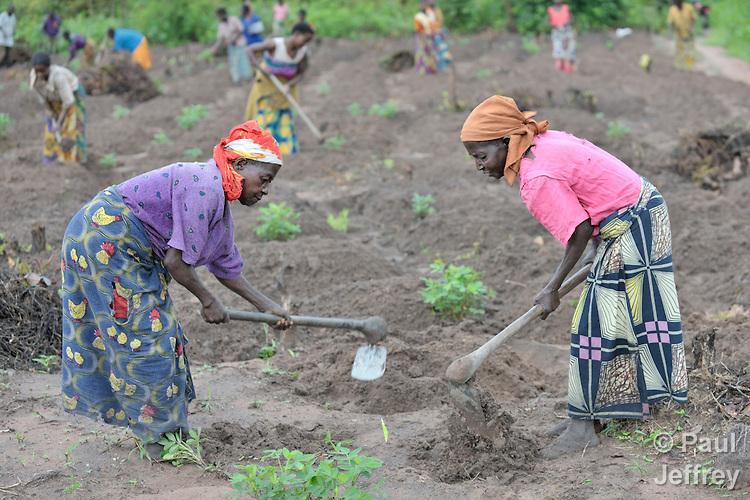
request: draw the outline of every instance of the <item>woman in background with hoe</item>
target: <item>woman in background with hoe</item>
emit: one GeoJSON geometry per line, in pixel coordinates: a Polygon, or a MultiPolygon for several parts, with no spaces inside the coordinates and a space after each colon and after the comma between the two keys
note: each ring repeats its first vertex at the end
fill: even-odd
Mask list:
{"type": "Polygon", "coordinates": [[[565,278],[576,265],[590,240],[594,239],[595,257],[574,314],[571,328],[568,391],[568,424],[560,436],[542,452],[549,458],[597,445],[601,421],[612,419],[643,419],[649,416],[654,402],[671,399],[680,404],[687,403],[687,378],[680,312],[674,279],[670,225],[666,203],[656,188],[618,159],[587,141],[567,133],[548,130],[549,122],[533,120],[534,112],[522,113],[510,97],[493,96],[478,105],[467,118],[461,133],[461,140],[480,171],[495,179],[503,178],[511,186],[519,179],[521,197],[530,212],[565,248],[564,256],[547,284],[534,299],[544,310],[543,320],[560,305],[558,291],[565,278]]]}

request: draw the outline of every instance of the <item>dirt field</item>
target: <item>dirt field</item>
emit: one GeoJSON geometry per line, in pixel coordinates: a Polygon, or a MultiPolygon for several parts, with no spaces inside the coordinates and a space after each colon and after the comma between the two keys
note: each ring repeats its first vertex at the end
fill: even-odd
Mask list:
{"type": "MultiPolygon", "coordinates": [[[[235,207],[235,224],[248,275],[256,285],[302,314],[384,316],[390,325],[388,369],[382,379],[368,383],[351,380],[348,371],[362,336],[345,332],[296,329],[282,336],[283,349],[272,365],[288,374],[267,375],[255,353],[264,340],[262,328],[241,323],[210,327],[200,320],[197,301],[178,285],[170,287],[191,343],[189,351],[199,398],[191,407],[191,425],[203,429],[206,457],[228,471],[269,448],[285,446],[316,452],[329,430],[335,439],[349,439],[383,461],[381,493],[390,498],[576,498],[703,497],[728,493],[712,487],[655,485],[663,464],[705,463],[712,455],[665,454],[611,437],[582,455],[546,462],[537,453],[550,439],[544,434],[565,415],[568,359],[568,326],[573,309],[569,296],[546,322],[535,324],[486,361],[476,382],[493,396],[501,413],[501,438],[492,444],[469,433],[457,416],[442,375],[452,359],[476,348],[526,310],[562,255],[562,249],[527,212],[515,189],[477,174],[457,138],[465,114],[440,111],[447,77],[419,77],[413,70],[390,74],[377,67],[381,57],[412,44],[406,40],[369,42],[324,41],[313,49],[312,70],[302,89],[304,106],[329,136],[339,134],[347,141],[340,152],[317,145],[307,130],[301,129],[302,154],[288,160],[271,190],[269,201],[285,201],[301,212],[302,235],[290,242],[260,242],[254,233],[256,211],[235,207]],[[421,279],[437,256],[476,267],[496,294],[485,318],[455,323],[438,319],[420,300],[421,279]],[[388,99],[399,101],[400,111],[394,119],[349,115],[348,106],[356,100],[365,109],[388,99]],[[436,214],[417,221],[409,205],[413,192],[434,194],[436,214]],[[350,232],[337,234],[325,224],[326,213],[350,208],[350,232]],[[391,432],[388,444],[382,439],[381,416],[391,432]],[[385,168],[383,159],[393,159],[394,169],[385,168]],[[325,82],[331,94],[318,91],[325,82]]],[[[552,127],[585,137],[621,157],[662,191],[670,208],[677,284],[681,302],[687,351],[696,335],[716,329],[717,358],[733,370],[747,366],[750,353],[747,341],[749,292],[750,177],[726,183],[720,191],[704,190],[673,171],[671,157],[681,135],[748,120],[750,87],[728,79],[672,70],[670,55],[646,35],[638,34],[607,50],[604,35],[584,36],[580,43],[581,71],[566,77],[554,71],[547,44],[533,57],[523,52],[519,38],[498,35],[453,40],[461,98],[469,108],[492,93],[510,94],[551,121],[552,127]],[[621,120],[633,133],[622,139],[607,138],[607,121],[621,120]],[[646,75],[637,64],[644,51],[653,56],[653,71],[646,75]],[[596,110],[586,109],[589,101],[569,99],[577,91],[595,96],[596,110]]],[[[51,245],[58,246],[68,218],[102,187],[181,159],[186,148],[201,147],[207,158],[216,140],[240,120],[248,89],[229,85],[228,70],[196,62],[197,48],[155,53],[155,73],[163,82],[165,95],[132,108],[130,115],[118,121],[111,115],[117,96],[88,98],[91,150],[95,156],[117,153],[118,167],[39,165],[42,106],[19,85],[28,77],[22,69],[0,72],[0,111],[9,112],[15,123],[9,139],[0,145],[0,232],[28,244],[31,225],[45,224],[51,245]],[[187,133],[173,122],[182,106],[199,103],[208,105],[211,116],[187,133]],[[150,141],[158,130],[167,132],[173,143],[157,146],[150,141]]],[[[70,418],[60,409],[57,374],[0,371],[0,497],[161,498],[224,498],[229,484],[218,474],[140,461],[121,432],[88,420],[70,418]]],[[[715,437],[740,420],[750,423],[750,411],[733,421],[723,416],[704,386],[694,383],[685,427],[715,437]]],[[[651,427],[674,425],[675,410],[667,407],[651,427]]],[[[226,306],[245,307],[239,300],[219,290],[226,306]]]]}

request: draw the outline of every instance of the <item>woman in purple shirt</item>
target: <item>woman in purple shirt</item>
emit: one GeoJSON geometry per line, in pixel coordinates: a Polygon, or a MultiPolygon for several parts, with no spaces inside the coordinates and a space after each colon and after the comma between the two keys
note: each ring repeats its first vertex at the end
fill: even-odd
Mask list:
{"type": "Polygon", "coordinates": [[[195,397],[185,348],[187,343],[167,288],[172,277],[200,300],[202,318],[211,324],[229,321],[224,305],[199,278],[194,268],[205,265],[220,282],[259,309],[284,318],[277,326],[283,328],[290,326],[288,311],[253,287],[242,274],[243,262],[235,242],[230,202],[235,200],[248,207],[260,201],[283,163],[277,143],[253,121],[234,128],[214,149],[213,159],[204,163],[176,163],[143,174],[102,191],[73,217],[64,234],[61,265],[63,298],[63,351],[62,388],[64,408],[69,412],[102,419],[109,424],[127,426],[146,444],[157,443],[163,433],[187,429],[187,403],[195,397]]]}

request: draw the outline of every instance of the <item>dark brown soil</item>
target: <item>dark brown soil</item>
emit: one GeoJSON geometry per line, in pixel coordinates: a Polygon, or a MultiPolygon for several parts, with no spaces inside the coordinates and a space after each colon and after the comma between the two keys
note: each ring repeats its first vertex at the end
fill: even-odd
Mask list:
{"type": "MultiPolygon", "coordinates": [[[[328,136],[341,135],[347,143],[339,152],[320,147],[300,122],[302,154],[288,159],[271,190],[270,201],[284,201],[301,213],[302,235],[290,242],[262,242],[254,235],[256,211],[234,207],[236,232],[249,280],[297,313],[362,317],[379,314],[389,322],[388,363],[384,378],[367,384],[348,377],[355,351],[365,341],[359,333],[298,328],[276,337],[283,346],[268,366],[256,356],[267,337],[261,326],[239,322],[214,327],[201,321],[196,300],[179,286],[169,288],[188,336],[199,400],[192,407],[191,424],[204,430],[206,457],[228,465],[255,457],[268,447],[284,446],[319,451],[327,431],[384,460],[384,494],[394,498],[548,498],[684,496],[704,498],[715,490],[654,485],[663,461],[696,461],[681,455],[658,456],[653,450],[611,439],[581,455],[545,463],[536,452],[550,440],[543,433],[565,414],[571,296],[547,321],[534,324],[487,359],[475,377],[490,397],[497,436],[492,441],[472,433],[457,414],[442,374],[450,361],[478,347],[527,309],[562,256],[562,249],[526,211],[516,189],[478,177],[457,138],[465,114],[442,111],[447,76],[419,77],[413,69],[392,73],[378,66],[383,56],[412,48],[412,39],[381,41],[324,41],[314,49],[311,72],[301,89],[304,108],[328,136]],[[419,296],[430,263],[437,257],[476,268],[496,294],[483,318],[452,322],[436,317],[419,296]],[[364,109],[393,98],[400,106],[394,119],[350,115],[348,107],[356,101],[364,109]],[[409,208],[413,192],[435,195],[436,214],[418,220],[409,208]],[[327,213],[349,208],[349,232],[338,234],[324,223],[327,213]],[[639,473],[632,463],[645,455],[654,462],[639,473]],[[381,417],[391,431],[388,443],[383,440],[381,417]],[[318,90],[326,82],[331,93],[318,90]]],[[[647,34],[635,34],[608,51],[604,34],[580,37],[581,70],[573,75],[556,74],[547,49],[535,57],[524,54],[519,37],[487,35],[452,40],[460,99],[470,107],[493,93],[510,93],[557,128],[585,137],[623,159],[658,187],[669,204],[677,281],[687,346],[696,334],[716,327],[716,359],[739,371],[750,355],[746,335],[750,305],[748,245],[750,230],[750,180],[746,175],[723,183],[720,191],[704,190],[674,170],[679,139],[750,117],[748,86],[724,78],[672,70],[670,58],[647,34]],[[616,139],[607,135],[609,121],[626,123],[632,133],[616,139]],[[638,67],[638,57],[647,51],[655,61],[648,75],[638,67]]],[[[125,98],[108,94],[87,99],[92,155],[117,154],[118,167],[39,164],[43,109],[20,82],[27,81],[27,67],[1,71],[0,111],[9,113],[15,124],[0,149],[0,231],[26,245],[31,226],[46,225],[48,241],[57,248],[69,217],[101,188],[183,158],[185,148],[200,147],[206,159],[217,139],[241,119],[248,88],[231,86],[226,68],[196,61],[197,46],[155,51],[152,77],[163,82],[163,94],[133,108],[127,118],[114,121],[111,109],[125,98]],[[208,106],[210,116],[190,131],[179,130],[174,120],[182,107],[200,103],[208,106]],[[161,130],[173,141],[159,146],[150,141],[161,130]]],[[[77,494],[88,499],[142,495],[213,498],[225,494],[226,480],[188,467],[143,464],[114,442],[117,432],[83,419],[68,419],[57,406],[59,380],[53,375],[18,372],[0,377],[0,487],[20,482],[13,492],[46,498],[61,497],[72,478],[82,481],[77,494]],[[66,465],[65,450],[78,442],[72,468],[66,465]],[[50,469],[57,473],[28,481],[50,469]]],[[[715,436],[746,417],[730,418],[718,408],[707,383],[691,386],[690,423],[715,436]]],[[[250,308],[201,270],[200,274],[228,307],[250,308]]]]}

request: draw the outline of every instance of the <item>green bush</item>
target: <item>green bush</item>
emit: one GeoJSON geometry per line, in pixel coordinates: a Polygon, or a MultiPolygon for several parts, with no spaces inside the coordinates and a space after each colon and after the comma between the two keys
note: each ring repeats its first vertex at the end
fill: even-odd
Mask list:
{"type": "Polygon", "coordinates": [[[381,104],[377,103],[371,105],[368,111],[368,115],[373,116],[377,116],[387,118],[394,118],[399,111],[399,103],[393,100],[389,100],[381,104]]]}
{"type": "Polygon", "coordinates": [[[12,119],[9,114],[5,113],[0,113],[0,139],[4,139],[8,136],[12,123],[12,119]]]}
{"type": "Polygon", "coordinates": [[[208,108],[202,104],[194,105],[183,107],[180,114],[176,118],[178,125],[185,130],[191,130],[197,123],[208,115],[208,108]]]}
{"type": "Polygon", "coordinates": [[[458,320],[468,316],[480,316],[484,314],[484,300],[494,294],[482,283],[480,273],[468,266],[457,266],[453,264],[446,266],[442,260],[438,259],[431,264],[431,273],[439,276],[435,279],[427,277],[422,279],[426,287],[421,293],[423,302],[431,306],[436,313],[458,320]]]}
{"type": "Polygon", "coordinates": [[[361,454],[361,448],[350,449],[343,442],[333,443],[328,435],[326,441],[331,448],[323,454],[309,454],[284,448],[265,451],[260,461],[266,465],[257,464],[241,465],[236,466],[239,471],[230,478],[235,494],[246,495],[262,499],[367,499],[372,498],[371,494],[360,486],[361,479],[369,477],[384,464],[380,459],[361,454]]]}
{"type": "Polygon", "coordinates": [[[329,226],[336,231],[344,233],[348,232],[348,221],[349,209],[342,209],[337,216],[329,212],[326,221],[329,226]]]}
{"type": "Polygon", "coordinates": [[[734,56],[743,58],[750,61],[750,3],[746,0],[713,0],[711,4],[711,30],[709,34],[709,41],[726,47],[728,53],[734,56]]]}
{"type": "Polygon", "coordinates": [[[424,218],[436,211],[432,206],[434,202],[434,197],[430,194],[422,196],[415,192],[413,194],[411,203],[414,214],[419,218],[424,218]]]}
{"type": "Polygon", "coordinates": [[[257,219],[259,225],[256,229],[256,235],[263,240],[276,240],[283,241],[292,239],[301,232],[301,228],[297,223],[301,216],[283,202],[278,204],[274,203],[270,203],[267,207],[260,207],[260,215],[257,219]]]}

